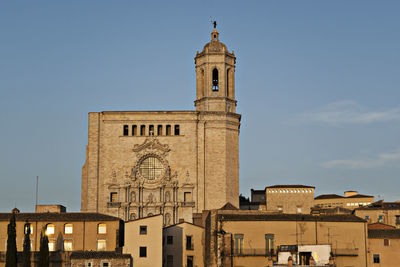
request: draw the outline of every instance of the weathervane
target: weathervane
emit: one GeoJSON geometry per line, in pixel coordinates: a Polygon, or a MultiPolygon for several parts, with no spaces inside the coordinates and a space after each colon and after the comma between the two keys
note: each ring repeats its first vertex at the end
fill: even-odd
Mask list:
{"type": "Polygon", "coordinates": [[[217,23],[214,19],[213,21],[210,15],[210,21],[214,28],[215,29],[216,29],[217,23]]]}

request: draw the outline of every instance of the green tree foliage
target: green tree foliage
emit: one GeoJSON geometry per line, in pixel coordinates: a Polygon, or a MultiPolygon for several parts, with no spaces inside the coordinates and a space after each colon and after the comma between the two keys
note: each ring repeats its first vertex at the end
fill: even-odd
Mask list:
{"type": "Polygon", "coordinates": [[[49,243],[47,235],[43,234],[43,232],[42,230],[40,242],[39,262],[39,267],[49,267],[49,250],[48,243],[49,243]]]}
{"type": "Polygon", "coordinates": [[[31,254],[30,235],[30,225],[27,221],[26,224],[24,226],[24,231],[25,233],[23,247],[23,252],[22,267],[31,267],[31,254]]]}
{"type": "Polygon", "coordinates": [[[7,243],[6,260],[6,267],[17,267],[17,257],[16,236],[16,220],[14,212],[11,217],[10,222],[8,225],[7,231],[8,235],[7,243]]]}

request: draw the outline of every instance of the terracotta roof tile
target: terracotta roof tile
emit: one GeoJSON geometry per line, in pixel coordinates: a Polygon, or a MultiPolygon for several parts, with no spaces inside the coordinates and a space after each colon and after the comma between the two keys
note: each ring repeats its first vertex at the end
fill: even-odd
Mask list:
{"type": "Polygon", "coordinates": [[[345,197],[335,194],[323,194],[325,195],[320,195],[314,198],[317,199],[334,199],[339,198],[343,198],[345,197]]]}

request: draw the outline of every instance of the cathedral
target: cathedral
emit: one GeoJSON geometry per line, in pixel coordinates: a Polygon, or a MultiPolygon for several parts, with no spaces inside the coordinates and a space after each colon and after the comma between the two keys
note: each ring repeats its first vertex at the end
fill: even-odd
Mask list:
{"type": "Polygon", "coordinates": [[[235,84],[235,54],[227,49],[226,45],[219,41],[219,34],[214,26],[210,42],[206,44],[201,52],[197,52],[195,57],[196,89],[195,111],[106,111],[89,113],[88,132],[88,144],[86,148],[86,161],[82,169],[81,202],[81,211],[102,213],[118,217],[126,221],[159,214],[163,214],[163,225],[170,225],[178,222],[182,219],[191,223],[193,213],[198,213],[204,210],[217,209],[229,202],[235,206],[239,207],[239,135],[241,115],[236,113],[235,84]]]}

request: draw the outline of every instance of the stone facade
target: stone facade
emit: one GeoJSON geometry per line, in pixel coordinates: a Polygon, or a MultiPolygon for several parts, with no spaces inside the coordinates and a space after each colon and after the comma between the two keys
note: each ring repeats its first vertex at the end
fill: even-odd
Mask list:
{"type": "Polygon", "coordinates": [[[239,187],[239,139],[240,115],[235,113],[236,106],[234,80],[235,56],[227,50],[226,46],[218,40],[218,32],[214,29],[211,42],[206,45],[201,53],[197,52],[196,59],[197,91],[194,111],[108,111],[89,113],[88,145],[86,151],[86,161],[82,169],[81,210],[87,212],[99,212],[119,217],[127,221],[162,213],[164,226],[176,223],[181,219],[192,222],[192,214],[203,210],[221,208],[227,201],[238,207],[239,187]]]}
{"type": "Polygon", "coordinates": [[[315,188],[313,186],[297,185],[275,185],[273,186],[269,186],[265,188],[266,200],[266,210],[270,211],[295,214],[295,213],[299,213],[310,214],[314,201],[314,192],[315,188]]]}

